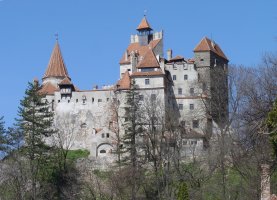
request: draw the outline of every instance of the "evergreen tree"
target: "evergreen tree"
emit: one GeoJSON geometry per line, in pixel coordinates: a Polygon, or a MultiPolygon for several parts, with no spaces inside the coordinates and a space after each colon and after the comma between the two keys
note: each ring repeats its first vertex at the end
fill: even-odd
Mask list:
{"type": "Polygon", "coordinates": [[[182,181],[179,183],[179,187],[177,196],[177,200],[189,200],[189,196],[188,189],[186,182],[182,181]]]}
{"type": "Polygon", "coordinates": [[[1,118],[0,116],[0,153],[6,150],[7,146],[6,145],[7,140],[6,139],[6,131],[4,125],[5,123],[3,119],[4,119],[3,115],[1,118]]]}
{"type": "Polygon", "coordinates": [[[18,114],[19,118],[18,122],[19,130],[23,133],[24,137],[24,143],[23,154],[27,159],[29,164],[31,180],[31,199],[36,199],[37,194],[36,187],[38,179],[38,175],[40,172],[48,154],[46,149],[48,149],[44,143],[43,139],[53,133],[52,125],[53,119],[53,114],[50,110],[47,102],[39,92],[41,88],[38,82],[28,83],[28,87],[25,92],[25,97],[21,100],[18,114]]]}
{"type": "Polygon", "coordinates": [[[138,157],[136,143],[136,137],[138,132],[139,126],[139,121],[140,117],[139,106],[138,102],[139,100],[134,81],[132,81],[131,84],[131,88],[126,94],[125,115],[125,119],[124,128],[125,132],[122,140],[124,148],[124,154],[123,159],[122,161],[130,166],[132,178],[131,185],[131,199],[135,199],[136,197],[137,185],[137,180],[139,176],[138,171],[138,157]]]}

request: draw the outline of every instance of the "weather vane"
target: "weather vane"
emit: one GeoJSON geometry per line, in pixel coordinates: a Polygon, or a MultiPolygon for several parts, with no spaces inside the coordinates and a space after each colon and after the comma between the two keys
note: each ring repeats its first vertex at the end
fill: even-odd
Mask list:
{"type": "Polygon", "coordinates": [[[60,40],[59,39],[59,36],[57,32],[55,35],[56,41],[60,40]]]}
{"type": "Polygon", "coordinates": [[[147,10],[145,8],[144,12],[144,16],[146,16],[147,10]]]}

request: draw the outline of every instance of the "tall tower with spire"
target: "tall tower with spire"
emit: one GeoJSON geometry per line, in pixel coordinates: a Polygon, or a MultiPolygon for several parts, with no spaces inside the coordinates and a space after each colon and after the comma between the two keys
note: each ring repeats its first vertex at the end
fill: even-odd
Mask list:
{"type": "Polygon", "coordinates": [[[67,69],[64,62],[58,41],[57,40],[53,50],[49,61],[48,66],[44,75],[42,79],[42,84],[44,85],[48,83],[52,84],[53,86],[57,87],[60,82],[64,79],[67,78],[70,80],[67,69]]]}

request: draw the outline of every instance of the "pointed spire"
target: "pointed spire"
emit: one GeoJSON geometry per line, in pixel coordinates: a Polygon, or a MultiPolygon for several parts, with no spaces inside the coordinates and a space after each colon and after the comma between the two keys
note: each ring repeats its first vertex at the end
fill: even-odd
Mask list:
{"type": "Polygon", "coordinates": [[[138,31],[143,30],[152,30],[152,28],[151,28],[149,23],[148,22],[145,15],[144,16],[141,22],[137,28],[138,31]]]}
{"type": "Polygon", "coordinates": [[[43,79],[51,77],[69,77],[66,66],[65,66],[58,41],[59,40],[57,40],[54,48],[52,52],[52,54],[46,71],[44,75],[43,79]]]}

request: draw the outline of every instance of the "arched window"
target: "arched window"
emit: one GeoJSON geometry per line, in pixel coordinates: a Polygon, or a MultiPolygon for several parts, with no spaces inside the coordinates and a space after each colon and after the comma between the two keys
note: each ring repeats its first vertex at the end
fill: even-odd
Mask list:
{"type": "Polygon", "coordinates": [[[100,150],[100,153],[106,153],[106,150],[102,150],[104,149],[100,150]]]}

